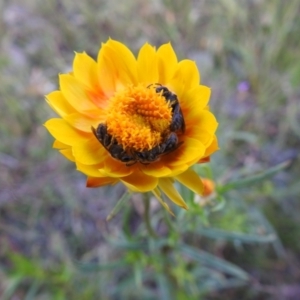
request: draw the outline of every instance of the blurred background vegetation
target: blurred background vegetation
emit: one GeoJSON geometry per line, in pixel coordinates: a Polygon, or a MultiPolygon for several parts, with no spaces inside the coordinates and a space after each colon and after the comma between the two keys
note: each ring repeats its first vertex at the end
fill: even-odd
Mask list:
{"type": "Polygon", "coordinates": [[[0,0],[0,269],[0,299],[167,299],[300,299],[300,213],[299,157],[300,141],[300,0],[281,1],[247,0],[194,1],[190,0],[118,1],[91,0],[87,1],[55,0],[0,0]],[[160,207],[152,207],[153,225],[159,235],[166,237],[158,244],[154,241],[141,245],[146,235],[141,214],[141,200],[137,194],[109,224],[104,220],[125,190],[121,184],[113,188],[85,189],[85,177],[76,171],[73,165],[51,148],[53,140],[41,124],[54,115],[44,100],[44,95],[57,88],[57,74],[71,71],[74,52],[85,51],[95,58],[99,48],[109,37],[122,41],[136,53],[141,45],[147,42],[157,46],[170,40],[180,59],[189,58],[196,61],[200,69],[202,83],[212,88],[211,108],[219,120],[218,134],[221,150],[211,158],[213,162],[198,171],[216,180],[221,198],[216,209],[201,209],[193,202],[192,195],[180,187],[191,208],[188,213],[174,209],[177,216],[167,224],[161,223],[165,213],[160,207]],[[247,184],[234,185],[230,192],[227,183],[267,170],[289,160],[289,167],[251,186],[247,184]]]}

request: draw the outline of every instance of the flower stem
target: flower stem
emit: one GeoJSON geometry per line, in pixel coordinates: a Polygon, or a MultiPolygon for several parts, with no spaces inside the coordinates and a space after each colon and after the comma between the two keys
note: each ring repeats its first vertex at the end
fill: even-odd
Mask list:
{"type": "Polygon", "coordinates": [[[166,210],[163,211],[164,216],[163,219],[168,227],[170,233],[172,233],[174,230],[174,225],[170,219],[170,215],[168,211],[166,210]]]}
{"type": "Polygon", "coordinates": [[[145,193],[144,196],[144,219],[147,230],[149,234],[152,238],[157,238],[157,236],[152,227],[150,217],[150,200],[149,193],[145,193]]]}

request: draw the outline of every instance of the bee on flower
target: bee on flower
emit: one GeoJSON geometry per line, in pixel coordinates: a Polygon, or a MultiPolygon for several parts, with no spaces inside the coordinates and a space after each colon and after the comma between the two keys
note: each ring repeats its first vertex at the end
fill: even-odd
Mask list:
{"type": "Polygon", "coordinates": [[[161,194],[163,193],[176,204],[181,207],[187,209],[186,203],[174,186],[174,180],[179,182],[198,194],[203,194],[203,184],[200,178],[192,168],[194,164],[208,161],[211,154],[219,149],[215,133],[218,125],[216,119],[209,109],[210,88],[200,84],[200,74],[194,61],[186,60],[178,61],[175,53],[170,43],[164,44],[157,49],[147,43],[142,46],[136,58],[126,46],[110,38],[100,49],[96,61],[85,53],[76,53],[72,72],[59,75],[60,88],[46,96],[46,100],[59,117],[48,120],[44,125],[55,139],[53,147],[75,164],[78,170],[87,175],[87,187],[99,187],[122,182],[130,191],[143,193],[151,191],[167,210],[169,206],[162,200],[161,194]]]}

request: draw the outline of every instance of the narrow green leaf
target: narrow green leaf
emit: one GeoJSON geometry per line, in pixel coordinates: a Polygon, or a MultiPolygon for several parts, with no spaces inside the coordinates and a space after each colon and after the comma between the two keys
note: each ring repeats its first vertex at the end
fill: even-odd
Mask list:
{"type": "Polygon", "coordinates": [[[239,278],[243,280],[249,280],[249,277],[247,273],[237,266],[231,263],[226,261],[206,252],[187,245],[182,245],[178,247],[182,252],[188,256],[201,264],[215,268],[217,270],[222,272],[239,278]]]}
{"type": "Polygon", "coordinates": [[[273,176],[278,172],[289,166],[289,165],[291,161],[287,161],[270,168],[264,172],[259,173],[236,181],[230,182],[220,187],[218,187],[218,191],[219,193],[223,193],[233,189],[243,188],[244,187],[249,187],[249,185],[255,184],[273,176]]]}
{"type": "Polygon", "coordinates": [[[276,235],[272,233],[265,235],[260,236],[258,235],[241,233],[237,232],[233,232],[215,228],[201,228],[196,230],[196,232],[204,236],[215,239],[224,239],[228,241],[235,241],[237,240],[241,242],[248,243],[268,243],[273,242],[277,239],[276,235]]]}
{"type": "Polygon", "coordinates": [[[240,279],[232,278],[233,279],[218,280],[206,282],[203,282],[202,280],[201,285],[202,283],[201,289],[205,291],[206,292],[211,292],[213,289],[214,291],[219,290],[232,288],[236,288],[242,286],[243,286],[247,283],[245,281],[240,279]]]}
{"type": "Polygon", "coordinates": [[[276,252],[279,257],[285,257],[286,255],[286,251],[277,234],[276,231],[272,225],[264,215],[261,211],[255,208],[252,208],[251,212],[258,220],[259,218],[260,223],[262,223],[263,227],[265,227],[267,231],[271,233],[277,237],[276,240],[273,241],[273,245],[276,252]]]}
{"type": "Polygon", "coordinates": [[[106,219],[108,221],[110,221],[120,210],[125,203],[125,202],[129,200],[131,196],[131,193],[128,191],[126,191],[121,198],[120,198],[115,206],[109,214],[106,219]]]}
{"type": "Polygon", "coordinates": [[[33,300],[37,299],[37,293],[40,286],[40,284],[36,279],[30,287],[26,295],[24,300],[33,300]]]}
{"type": "Polygon", "coordinates": [[[136,241],[126,240],[114,240],[109,238],[105,239],[114,247],[121,249],[130,250],[130,249],[137,250],[148,249],[150,252],[160,248],[164,246],[172,246],[172,240],[163,238],[162,239],[154,240],[152,239],[140,241],[141,242],[136,241]]]}
{"type": "Polygon", "coordinates": [[[123,267],[121,266],[125,266],[128,264],[123,260],[117,260],[117,261],[109,263],[100,264],[98,263],[86,262],[74,261],[74,265],[76,266],[79,271],[86,272],[95,272],[108,270],[123,267]]]}
{"type": "Polygon", "coordinates": [[[21,277],[23,276],[14,276],[14,277],[9,279],[9,285],[8,283],[7,287],[3,293],[2,292],[1,299],[4,300],[10,300],[14,293],[17,289],[19,285],[20,284],[21,284],[23,278],[21,277]]]}
{"type": "Polygon", "coordinates": [[[159,299],[164,300],[173,300],[174,298],[172,295],[172,287],[168,279],[164,274],[160,273],[158,275],[157,273],[156,280],[159,288],[160,294],[160,295],[159,299]]]}
{"type": "Polygon", "coordinates": [[[142,275],[142,267],[139,262],[138,260],[135,264],[134,262],[133,270],[135,282],[135,285],[138,287],[136,288],[142,289],[143,276],[142,275]]]}
{"type": "Polygon", "coordinates": [[[148,246],[147,243],[143,242],[140,242],[121,240],[120,241],[114,240],[108,238],[107,241],[108,241],[110,245],[114,246],[114,247],[128,250],[131,249],[135,250],[140,249],[144,249],[148,246]]]}

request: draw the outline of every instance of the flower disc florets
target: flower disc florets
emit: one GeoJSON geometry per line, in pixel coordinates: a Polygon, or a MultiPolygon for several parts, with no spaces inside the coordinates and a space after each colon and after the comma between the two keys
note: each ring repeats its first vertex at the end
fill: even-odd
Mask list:
{"type": "Polygon", "coordinates": [[[108,106],[106,123],[109,134],[113,136],[117,141],[125,150],[144,151],[150,150],[161,143],[163,139],[168,133],[171,120],[171,108],[166,100],[161,94],[157,94],[153,89],[140,85],[134,87],[131,86],[115,94],[110,101],[108,106]]]}

